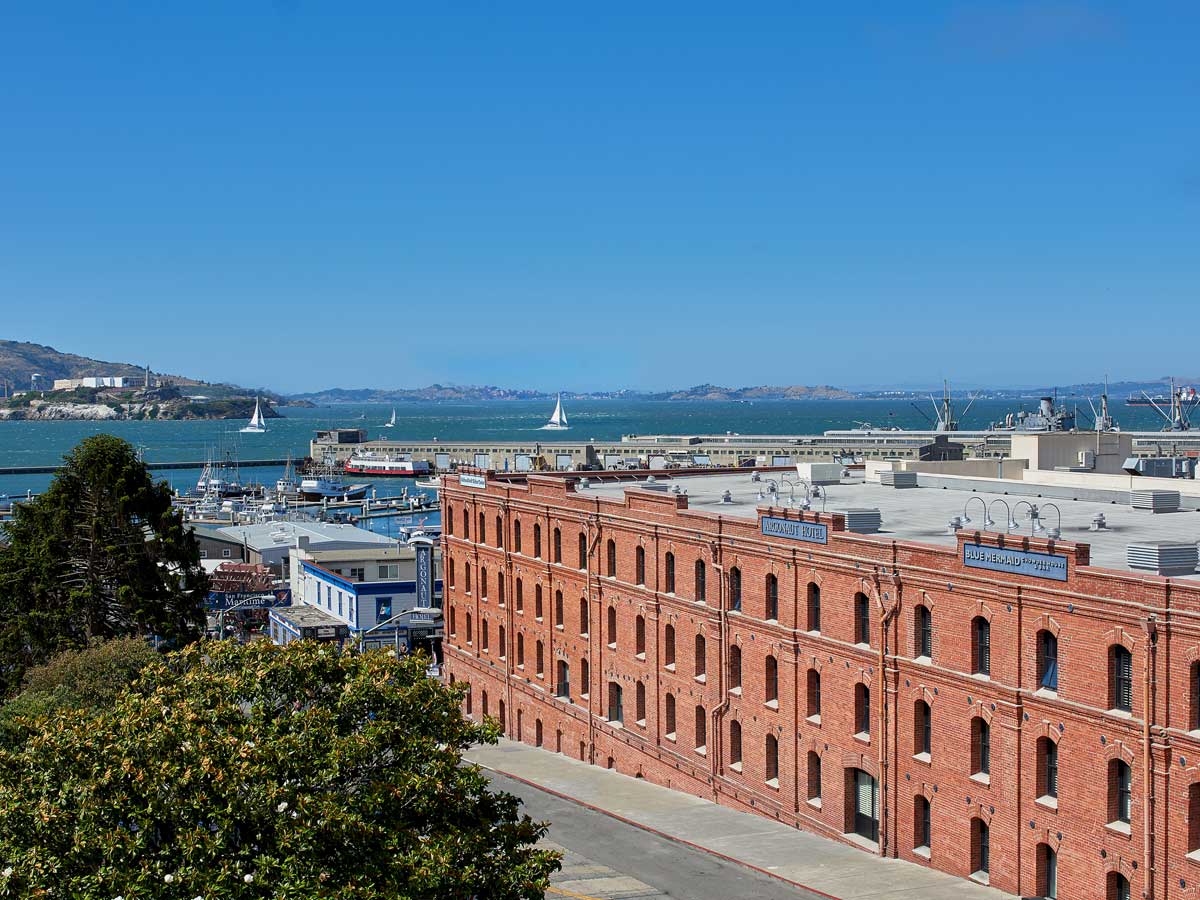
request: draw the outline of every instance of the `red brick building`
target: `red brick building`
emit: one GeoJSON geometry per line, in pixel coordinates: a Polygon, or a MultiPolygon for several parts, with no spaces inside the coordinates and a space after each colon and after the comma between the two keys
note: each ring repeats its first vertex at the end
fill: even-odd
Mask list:
{"type": "Polygon", "coordinates": [[[975,530],[946,531],[947,514],[971,497],[1012,507],[1012,497],[854,485],[830,487],[827,498],[881,509],[885,534],[847,531],[848,514],[807,511],[793,484],[764,486],[741,471],[644,481],[561,475],[446,476],[441,494],[446,578],[445,667],[450,679],[469,683],[466,712],[499,718],[507,736],[888,855],[981,881],[1013,894],[1070,898],[1200,898],[1200,582],[1088,565],[1142,531],[1156,538],[1191,521],[1079,501],[1068,508],[1064,536],[1103,508],[1114,526],[1088,543],[975,530]]]}

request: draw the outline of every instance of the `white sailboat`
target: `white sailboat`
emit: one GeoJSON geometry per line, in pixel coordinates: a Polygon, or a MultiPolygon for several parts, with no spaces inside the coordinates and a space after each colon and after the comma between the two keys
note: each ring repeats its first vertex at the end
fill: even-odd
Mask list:
{"type": "Polygon", "coordinates": [[[568,420],[562,406],[561,393],[558,396],[554,411],[546,425],[543,426],[543,430],[567,430],[569,427],[568,420]]]}
{"type": "Polygon", "coordinates": [[[396,423],[396,413],[395,408],[392,409],[390,421],[386,423],[381,427],[388,428],[394,428],[396,423]]]}
{"type": "Polygon", "coordinates": [[[240,433],[264,433],[267,431],[266,422],[261,412],[260,401],[256,396],[256,403],[253,415],[248,425],[240,429],[240,433]]]}

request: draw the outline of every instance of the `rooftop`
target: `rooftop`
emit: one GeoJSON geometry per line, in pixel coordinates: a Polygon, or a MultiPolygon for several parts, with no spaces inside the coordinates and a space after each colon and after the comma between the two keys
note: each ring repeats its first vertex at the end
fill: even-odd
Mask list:
{"type": "Polygon", "coordinates": [[[227,526],[219,529],[221,534],[258,550],[291,545],[295,546],[300,538],[308,538],[310,547],[323,544],[364,545],[396,545],[395,539],[347,524],[285,521],[246,525],[227,526]]]}
{"type": "MultiPolygon", "coordinates": [[[[1128,503],[1079,498],[1068,488],[1039,487],[1042,496],[1026,495],[1026,491],[1005,493],[1005,482],[993,479],[993,490],[927,486],[903,489],[844,478],[841,483],[820,487],[826,497],[810,499],[812,511],[841,512],[877,508],[881,517],[880,537],[954,547],[958,539],[949,526],[952,519],[968,514],[971,520],[962,530],[1003,531],[1008,518],[1002,503],[1011,507],[1019,526],[1008,533],[1031,534],[1027,502],[1038,506],[1046,528],[1060,527],[1062,541],[1091,545],[1091,565],[1129,571],[1125,553],[1130,543],[1197,543],[1200,539],[1200,510],[1188,509],[1167,513],[1132,508],[1128,503]],[[984,528],[984,507],[975,497],[987,504],[997,524],[984,528]],[[1103,530],[1089,530],[1096,515],[1103,514],[1107,527],[1103,530]],[[1061,526],[1053,507],[1061,510],[1061,526]]],[[[659,471],[655,489],[687,491],[689,509],[756,521],[760,509],[798,507],[805,497],[804,485],[788,486],[797,479],[784,473],[765,473],[754,483],[748,470],[734,473],[672,477],[659,471]],[[770,479],[780,486],[777,500],[767,492],[770,479]],[[722,502],[727,490],[731,502],[722,502]],[[760,488],[767,495],[759,500],[760,488]]],[[[579,494],[620,500],[626,490],[644,488],[646,483],[612,482],[577,486],[579,494]]]]}

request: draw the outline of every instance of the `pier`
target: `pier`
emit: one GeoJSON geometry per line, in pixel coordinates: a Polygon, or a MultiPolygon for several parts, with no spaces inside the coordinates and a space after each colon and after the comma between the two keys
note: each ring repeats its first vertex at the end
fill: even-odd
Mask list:
{"type": "MultiPolygon", "coordinates": [[[[11,476],[18,476],[44,474],[54,474],[65,468],[60,465],[45,465],[41,466],[12,466],[0,467],[0,475],[11,476]]],[[[151,470],[175,470],[204,469],[206,461],[185,461],[183,462],[158,462],[146,463],[147,468],[151,470]]],[[[288,459],[270,459],[268,460],[242,460],[235,462],[239,468],[271,467],[282,467],[288,464],[288,459]]]]}

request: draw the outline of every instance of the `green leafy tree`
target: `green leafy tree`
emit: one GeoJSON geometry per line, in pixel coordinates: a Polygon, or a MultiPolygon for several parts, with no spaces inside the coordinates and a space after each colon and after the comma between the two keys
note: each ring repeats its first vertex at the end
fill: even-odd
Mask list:
{"type": "Polygon", "coordinates": [[[194,536],[184,528],[181,514],[171,506],[171,490],[165,482],[155,482],[130,444],[109,434],[86,438],[66,457],[65,466],[45,493],[31,503],[17,505],[15,520],[6,526],[6,546],[0,546],[0,687],[10,694],[29,666],[38,665],[63,649],[85,647],[98,640],[130,635],[155,635],[180,645],[199,636],[203,622],[203,600],[207,586],[194,536]]]}
{"type": "Polygon", "coordinates": [[[254,898],[281,900],[500,900],[541,897],[558,862],[554,853],[533,847],[546,830],[519,813],[517,798],[492,791],[480,771],[464,764],[460,753],[475,742],[496,740],[495,724],[473,724],[461,715],[462,691],[428,678],[423,657],[398,658],[382,651],[351,655],[308,641],[280,648],[268,643],[201,642],[151,663],[115,704],[86,716],[50,716],[41,721],[42,732],[18,749],[0,752],[0,897],[69,897],[84,900],[248,900],[254,898]]]}

